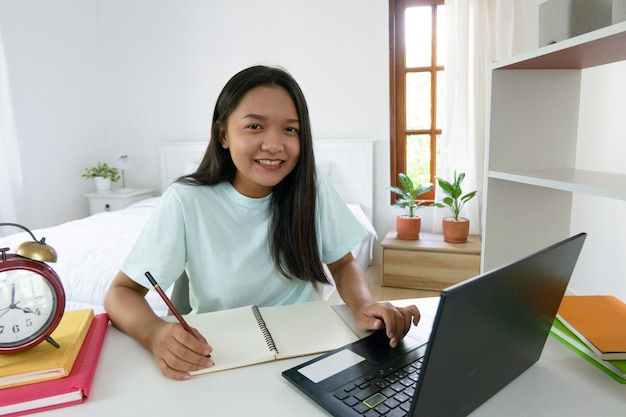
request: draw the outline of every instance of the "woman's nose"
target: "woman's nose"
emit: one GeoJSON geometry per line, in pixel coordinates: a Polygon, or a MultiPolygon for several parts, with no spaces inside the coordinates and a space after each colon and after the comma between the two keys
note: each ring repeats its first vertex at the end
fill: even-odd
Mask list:
{"type": "Polygon", "coordinates": [[[277,135],[273,134],[268,134],[264,140],[261,145],[261,150],[266,151],[273,153],[280,152],[283,148],[283,143],[277,135]]]}

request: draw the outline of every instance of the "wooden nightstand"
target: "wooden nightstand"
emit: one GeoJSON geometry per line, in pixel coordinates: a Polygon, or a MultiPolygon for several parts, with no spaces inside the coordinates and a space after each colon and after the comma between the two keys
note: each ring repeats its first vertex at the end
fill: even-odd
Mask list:
{"type": "Polygon", "coordinates": [[[396,231],[388,232],[386,237],[381,244],[382,252],[382,260],[381,269],[383,286],[428,290],[439,290],[479,274],[480,266],[481,238],[477,235],[470,235],[467,242],[454,244],[445,242],[442,235],[421,232],[419,240],[401,240],[396,238],[396,231]]]}
{"type": "Polygon", "coordinates": [[[107,211],[115,211],[126,207],[133,203],[137,202],[143,199],[151,197],[154,195],[154,190],[150,189],[134,189],[133,191],[125,192],[115,190],[105,193],[89,193],[84,195],[89,201],[90,214],[94,214],[107,211]]]}

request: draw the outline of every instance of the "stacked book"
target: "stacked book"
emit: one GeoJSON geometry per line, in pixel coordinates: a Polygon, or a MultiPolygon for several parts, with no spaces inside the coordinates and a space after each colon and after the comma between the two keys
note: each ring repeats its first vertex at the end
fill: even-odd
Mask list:
{"type": "Polygon", "coordinates": [[[626,304],[614,296],[600,295],[590,296],[565,296],[559,308],[558,313],[551,330],[552,336],[607,374],[621,383],[626,384],[626,304]]]}
{"type": "Polygon", "coordinates": [[[51,344],[44,342],[30,349],[17,353],[0,355],[0,416],[16,416],[83,402],[89,394],[108,325],[108,316],[104,314],[95,315],[92,309],[65,312],[61,321],[51,336],[61,347],[57,348],[51,344]]]}

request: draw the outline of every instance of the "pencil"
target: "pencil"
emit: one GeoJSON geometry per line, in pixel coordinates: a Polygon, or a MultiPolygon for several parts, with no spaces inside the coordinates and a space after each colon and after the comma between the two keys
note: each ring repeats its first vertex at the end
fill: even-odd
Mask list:
{"type": "Polygon", "coordinates": [[[191,328],[176,308],[160,286],[148,270],[145,275],[151,284],[166,304],[172,313],[185,330],[193,335],[193,332],[191,328]]]}

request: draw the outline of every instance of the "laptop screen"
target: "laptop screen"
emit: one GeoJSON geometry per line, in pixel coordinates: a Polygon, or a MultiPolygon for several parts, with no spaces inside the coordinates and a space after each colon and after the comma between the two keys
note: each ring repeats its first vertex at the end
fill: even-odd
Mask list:
{"type": "Polygon", "coordinates": [[[283,372],[284,377],[333,415],[338,417],[357,416],[369,411],[385,410],[386,415],[431,416],[466,416],[526,370],[539,359],[561,300],[568,284],[586,235],[579,234],[517,261],[445,289],[442,293],[428,345],[420,345],[407,336],[399,348],[391,349],[383,332],[377,332],[363,339],[283,372]],[[395,394],[394,390],[410,378],[408,368],[418,370],[415,383],[406,383],[409,394],[401,393],[395,394]],[[380,385],[383,389],[377,393],[375,385],[380,385]]]}
{"type": "Polygon", "coordinates": [[[551,326],[581,250],[586,235],[580,234],[516,262],[451,287],[443,291],[425,357],[420,379],[416,388],[416,398],[412,415],[418,416],[431,415],[456,416],[468,414],[526,370],[539,359],[551,326]]]}

